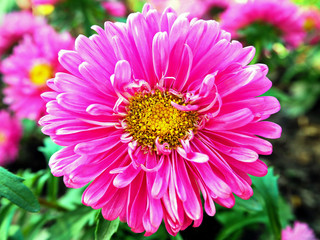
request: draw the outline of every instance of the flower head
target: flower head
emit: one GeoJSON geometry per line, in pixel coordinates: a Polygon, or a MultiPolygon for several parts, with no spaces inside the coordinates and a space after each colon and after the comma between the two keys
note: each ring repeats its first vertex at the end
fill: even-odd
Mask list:
{"type": "Polygon", "coordinates": [[[316,240],[316,238],[312,229],[305,223],[303,223],[296,221],[294,224],[293,228],[292,228],[289,226],[282,230],[281,237],[282,240],[316,240]]]}
{"type": "Polygon", "coordinates": [[[124,17],[126,15],[127,11],[126,6],[123,2],[117,1],[106,1],[102,3],[102,5],[109,14],[115,17],[124,17]]]}
{"type": "Polygon", "coordinates": [[[22,133],[22,128],[20,122],[15,118],[10,116],[9,112],[8,112],[4,110],[0,110],[0,123],[1,121],[0,128],[0,166],[3,166],[13,161],[16,157],[18,153],[19,147],[19,143],[22,133]]]}
{"type": "Polygon", "coordinates": [[[46,81],[54,76],[56,72],[64,71],[57,59],[58,53],[61,49],[72,49],[74,42],[70,35],[68,33],[58,34],[49,26],[40,28],[32,35],[26,35],[21,43],[15,47],[12,54],[2,62],[1,68],[1,72],[4,76],[3,79],[7,86],[5,87],[4,92],[5,96],[4,101],[16,114],[18,118],[28,118],[34,120],[38,120],[45,112],[45,103],[40,96],[40,94],[47,90],[46,81]]]}
{"type": "Polygon", "coordinates": [[[202,0],[190,0],[186,1],[180,0],[147,0],[147,2],[154,6],[158,11],[163,12],[167,7],[171,7],[179,14],[185,13],[189,13],[191,18],[194,17],[201,17],[206,13],[207,9],[207,2],[202,0]]]}
{"type": "Polygon", "coordinates": [[[205,0],[205,2],[209,8],[212,7],[220,7],[226,9],[236,0],[205,0]]]}
{"type": "Polygon", "coordinates": [[[21,11],[19,12],[13,12],[6,15],[4,17],[0,23],[0,56],[7,52],[7,51],[21,40],[26,34],[32,35],[39,28],[47,24],[46,23],[45,19],[41,17],[37,17],[33,16],[31,12],[25,11],[21,11]]]}
{"type": "Polygon", "coordinates": [[[304,9],[302,13],[304,19],[304,23],[303,26],[307,33],[307,37],[306,42],[312,44],[316,44],[320,42],[320,10],[316,8],[306,8],[308,9],[304,9]]]}
{"type": "MultiPolygon", "coordinates": [[[[222,28],[231,33],[232,37],[239,38],[243,37],[240,32],[251,25],[256,24],[261,26],[265,25],[270,26],[276,31],[279,37],[290,47],[298,47],[303,41],[305,36],[305,32],[303,28],[303,19],[299,11],[297,6],[296,6],[288,0],[279,1],[277,0],[252,0],[242,4],[234,4],[225,12],[221,15],[221,24],[222,28]]],[[[265,38],[265,34],[269,34],[274,31],[267,30],[263,35],[265,38]]]]}
{"type": "Polygon", "coordinates": [[[127,23],[105,23],[105,28],[93,27],[97,34],[90,37],[79,36],[76,40],[75,51],[61,51],[59,61],[70,73],[57,73],[55,79],[49,80],[48,85],[53,91],[42,94],[47,103],[47,115],[40,120],[44,133],[51,136],[52,140],[65,148],[53,155],[49,164],[54,176],[64,176],[64,182],[69,187],[81,187],[91,182],[83,194],[83,203],[96,209],[102,208],[102,214],[108,221],[120,217],[120,221],[126,221],[134,232],[146,232],[146,236],[155,233],[163,219],[169,233],[174,235],[194,222],[194,226],[199,226],[203,218],[201,193],[203,197],[205,211],[211,216],[215,214],[215,202],[226,207],[232,207],[235,202],[234,194],[244,199],[252,197],[251,178],[247,175],[264,176],[267,172],[267,166],[258,159],[258,154],[270,154],[273,146],[267,141],[258,137],[279,138],[282,129],[276,124],[264,120],[281,108],[274,97],[258,97],[272,86],[266,75],[267,67],[263,65],[248,65],[254,55],[254,47],[243,48],[239,42],[230,40],[230,34],[222,30],[216,21],[190,20],[184,15],[178,16],[170,7],[161,14],[146,4],[141,13],[130,14],[127,23]]]}
{"type": "Polygon", "coordinates": [[[54,5],[60,1],[61,0],[31,0],[32,4],[35,5],[54,5]]]}

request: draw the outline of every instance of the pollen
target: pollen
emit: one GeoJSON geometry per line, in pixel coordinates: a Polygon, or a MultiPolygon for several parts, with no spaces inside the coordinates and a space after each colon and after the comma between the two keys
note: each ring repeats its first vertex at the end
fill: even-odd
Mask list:
{"type": "Polygon", "coordinates": [[[304,29],[307,31],[311,31],[315,28],[316,24],[314,20],[311,18],[307,18],[304,23],[304,29]]]}
{"type": "Polygon", "coordinates": [[[186,105],[183,99],[167,92],[161,92],[160,90],[156,90],[152,93],[137,93],[131,98],[127,108],[127,114],[125,119],[127,123],[126,131],[130,133],[133,138],[141,145],[151,149],[156,150],[155,142],[158,137],[159,144],[168,143],[170,149],[174,149],[179,146],[181,146],[180,139],[185,139],[190,130],[194,132],[196,131],[196,126],[198,119],[198,114],[194,111],[181,111],[175,108],[171,104],[172,101],[180,105],[186,105]]]}
{"type": "Polygon", "coordinates": [[[29,75],[31,82],[38,87],[40,87],[44,86],[47,80],[53,77],[53,67],[47,64],[35,64],[31,70],[30,69],[29,75]]]}
{"type": "Polygon", "coordinates": [[[4,143],[6,140],[6,135],[4,133],[0,132],[0,144],[4,143]]]}

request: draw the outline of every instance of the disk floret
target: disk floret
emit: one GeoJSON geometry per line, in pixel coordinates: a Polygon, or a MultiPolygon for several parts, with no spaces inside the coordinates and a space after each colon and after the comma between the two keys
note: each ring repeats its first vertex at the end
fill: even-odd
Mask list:
{"type": "Polygon", "coordinates": [[[156,148],[156,143],[157,138],[160,144],[167,143],[169,148],[174,149],[181,145],[179,140],[185,138],[190,130],[194,132],[196,131],[196,124],[198,120],[198,114],[194,111],[181,111],[172,106],[171,101],[183,106],[187,105],[183,99],[168,92],[162,92],[158,89],[150,93],[144,93],[138,92],[131,98],[128,106],[126,119],[127,125],[126,131],[130,133],[131,135],[140,145],[154,149],[156,148]]]}

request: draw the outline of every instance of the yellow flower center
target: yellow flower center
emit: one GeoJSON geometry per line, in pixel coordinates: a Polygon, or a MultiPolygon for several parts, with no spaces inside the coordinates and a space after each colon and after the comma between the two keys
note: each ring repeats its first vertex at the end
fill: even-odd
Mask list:
{"type": "Polygon", "coordinates": [[[36,15],[40,15],[45,16],[49,15],[53,12],[55,8],[54,5],[48,4],[40,4],[42,5],[35,6],[33,9],[34,14],[36,15]]]}
{"type": "Polygon", "coordinates": [[[4,143],[6,140],[6,135],[4,133],[0,132],[0,144],[4,143]]]}
{"type": "Polygon", "coordinates": [[[172,101],[180,105],[186,105],[183,99],[166,92],[162,92],[158,89],[153,93],[137,93],[131,98],[128,106],[126,119],[127,125],[126,131],[130,133],[133,138],[141,145],[146,147],[150,147],[156,151],[155,142],[158,137],[159,144],[168,143],[170,149],[172,149],[182,145],[179,140],[185,138],[190,130],[194,132],[196,129],[196,124],[198,120],[198,114],[194,111],[181,111],[175,108],[171,104],[172,101]]]}
{"type": "Polygon", "coordinates": [[[305,20],[304,25],[304,29],[307,31],[312,31],[315,27],[315,21],[311,18],[309,18],[305,20]]]}
{"type": "Polygon", "coordinates": [[[41,86],[45,85],[46,81],[51,78],[53,77],[53,67],[47,64],[38,64],[34,66],[29,73],[30,78],[32,83],[35,85],[40,87],[41,86]]]}

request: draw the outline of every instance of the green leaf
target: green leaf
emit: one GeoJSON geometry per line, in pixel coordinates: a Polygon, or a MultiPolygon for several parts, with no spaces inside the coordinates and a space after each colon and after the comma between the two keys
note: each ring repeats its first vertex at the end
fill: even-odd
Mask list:
{"type": "MultiPolygon", "coordinates": [[[[1,0],[0,9],[0,19],[4,13],[8,12],[13,8],[15,4],[15,0],[1,0]]],[[[1,25],[1,21],[0,23],[1,25]]]]}
{"type": "Polygon", "coordinates": [[[295,218],[291,208],[290,204],[289,204],[282,198],[280,198],[279,201],[279,212],[281,225],[282,229],[289,225],[291,221],[293,221],[295,218]]]}
{"type": "Polygon", "coordinates": [[[9,236],[8,240],[24,240],[23,234],[22,234],[20,226],[16,225],[11,225],[10,228],[9,232],[9,236]]]}
{"type": "Polygon", "coordinates": [[[36,122],[32,120],[28,119],[23,119],[22,122],[24,134],[24,136],[29,136],[33,134],[36,130],[38,127],[36,122]]]}
{"type": "Polygon", "coordinates": [[[273,233],[274,237],[275,240],[280,240],[281,238],[281,228],[279,212],[279,192],[277,182],[278,178],[279,177],[274,175],[274,173],[273,168],[269,168],[268,174],[264,177],[252,177],[253,183],[255,187],[255,191],[259,193],[263,200],[264,206],[264,208],[267,213],[269,220],[269,224],[273,233]]]}
{"type": "Polygon", "coordinates": [[[9,203],[1,208],[0,215],[0,240],[7,240],[8,234],[9,236],[9,231],[10,227],[16,208],[15,206],[9,203]]]}
{"type": "Polygon", "coordinates": [[[39,147],[38,150],[43,153],[47,161],[49,161],[50,157],[56,152],[62,149],[63,147],[56,144],[52,141],[50,137],[48,137],[44,139],[44,145],[43,147],[39,147]]]}
{"type": "Polygon", "coordinates": [[[241,220],[229,225],[229,226],[223,229],[219,234],[216,239],[219,240],[223,240],[230,239],[231,234],[235,233],[235,232],[240,230],[247,226],[252,224],[256,224],[261,222],[265,222],[265,217],[260,215],[252,217],[254,216],[244,218],[244,216],[241,220]]]}
{"type": "Polygon", "coordinates": [[[128,0],[128,4],[129,6],[133,11],[134,12],[141,12],[143,8],[144,4],[147,1],[141,0],[128,0]]]}
{"type": "Polygon", "coordinates": [[[40,206],[37,200],[33,194],[22,182],[23,182],[23,178],[21,178],[11,173],[5,169],[1,167],[0,168],[0,197],[4,197],[11,201],[11,202],[28,211],[33,212],[37,212],[40,210],[40,206]]]}
{"type": "Polygon", "coordinates": [[[97,221],[97,224],[95,234],[95,239],[98,240],[110,240],[114,233],[116,233],[119,226],[120,221],[118,217],[115,221],[108,221],[104,219],[101,213],[99,213],[97,221]]]}
{"type": "Polygon", "coordinates": [[[93,220],[97,212],[86,206],[79,206],[76,210],[63,213],[57,219],[56,223],[50,227],[49,232],[50,238],[49,236],[48,240],[57,240],[76,239],[80,239],[82,235],[86,232],[86,228],[87,227],[92,218],[93,220]]]}

